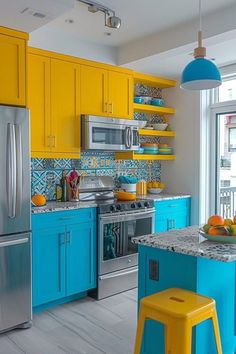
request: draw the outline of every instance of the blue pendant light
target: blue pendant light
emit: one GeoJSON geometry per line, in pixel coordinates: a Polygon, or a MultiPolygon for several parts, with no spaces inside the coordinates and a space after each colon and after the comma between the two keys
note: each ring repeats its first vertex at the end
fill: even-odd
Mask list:
{"type": "Polygon", "coordinates": [[[182,74],[181,83],[180,87],[187,90],[203,90],[215,88],[221,85],[222,82],[220,73],[216,65],[212,61],[205,59],[206,53],[206,48],[202,47],[202,42],[201,19],[201,0],[199,0],[199,22],[198,43],[198,47],[194,51],[194,60],[189,63],[185,68],[182,74]]]}

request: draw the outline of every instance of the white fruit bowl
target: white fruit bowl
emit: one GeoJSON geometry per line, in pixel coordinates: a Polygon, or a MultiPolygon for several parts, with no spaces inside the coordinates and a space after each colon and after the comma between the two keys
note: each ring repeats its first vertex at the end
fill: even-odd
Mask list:
{"type": "Polygon", "coordinates": [[[150,194],[158,194],[162,192],[163,190],[163,188],[149,188],[148,191],[150,194]]]}

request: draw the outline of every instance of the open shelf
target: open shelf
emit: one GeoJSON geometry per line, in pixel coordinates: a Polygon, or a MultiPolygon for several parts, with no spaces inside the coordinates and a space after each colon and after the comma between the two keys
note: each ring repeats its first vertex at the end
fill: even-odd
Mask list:
{"type": "Polygon", "coordinates": [[[150,136],[167,137],[174,137],[176,136],[176,132],[174,131],[163,131],[153,130],[143,129],[139,129],[139,135],[142,136],[150,136]]]}
{"type": "Polygon", "coordinates": [[[134,151],[129,151],[125,152],[119,152],[115,153],[115,159],[118,160],[175,160],[176,156],[174,155],[167,155],[143,154],[135,154],[134,151]]]}
{"type": "Polygon", "coordinates": [[[167,114],[175,114],[176,112],[176,110],[174,108],[158,106],[143,104],[134,103],[133,106],[135,112],[151,113],[156,114],[162,115],[167,114]]]}
{"type": "Polygon", "coordinates": [[[176,85],[176,81],[158,77],[153,76],[140,73],[134,72],[134,83],[137,84],[143,84],[154,87],[163,88],[168,88],[175,87],[176,85]]]}

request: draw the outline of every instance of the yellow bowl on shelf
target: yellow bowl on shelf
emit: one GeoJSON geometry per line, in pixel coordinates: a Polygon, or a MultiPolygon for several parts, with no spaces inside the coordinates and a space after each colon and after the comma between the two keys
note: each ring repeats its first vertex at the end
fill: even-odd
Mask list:
{"type": "Polygon", "coordinates": [[[116,198],[121,201],[132,201],[136,199],[136,194],[122,191],[117,191],[115,194],[116,198]]]}

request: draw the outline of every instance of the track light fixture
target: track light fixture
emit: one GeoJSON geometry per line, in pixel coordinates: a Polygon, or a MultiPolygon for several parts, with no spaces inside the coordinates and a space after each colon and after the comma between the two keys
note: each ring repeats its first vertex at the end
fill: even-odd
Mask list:
{"type": "Polygon", "coordinates": [[[92,13],[95,13],[99,11],[104,13],[105,19],[105,26],[110,27],[108,28],[113,28],[117,29],[120,28],[121,24],[121,19],[115,15],[115,11],[114,11],[107,7],[103,5],[93,1],[87,0],[76,0],[78,1],[87,5],[88,5],[88,11],[92,13]]]}

